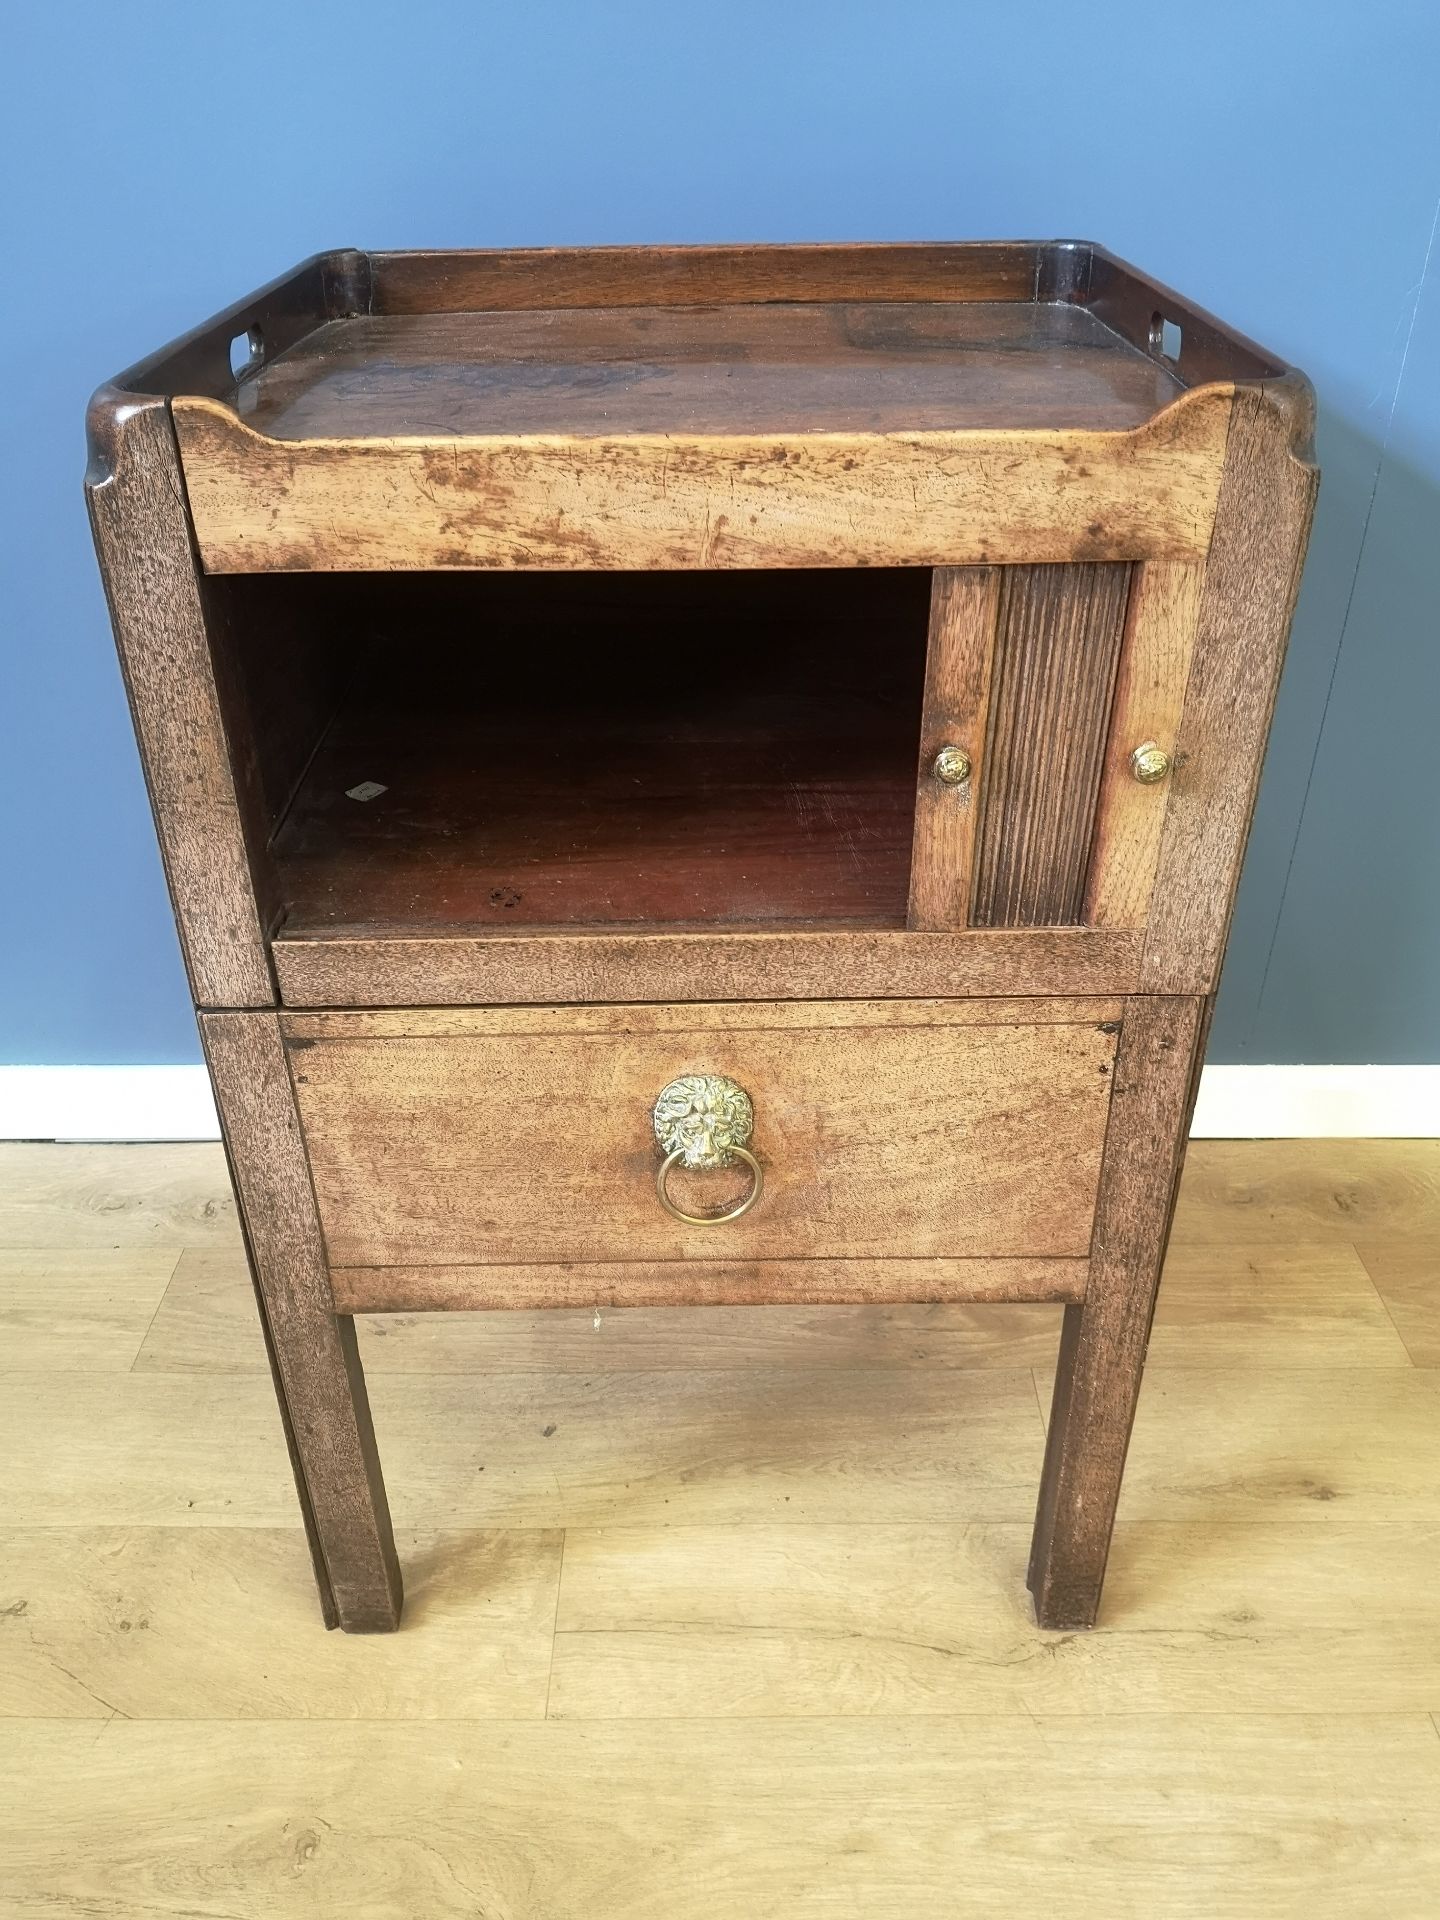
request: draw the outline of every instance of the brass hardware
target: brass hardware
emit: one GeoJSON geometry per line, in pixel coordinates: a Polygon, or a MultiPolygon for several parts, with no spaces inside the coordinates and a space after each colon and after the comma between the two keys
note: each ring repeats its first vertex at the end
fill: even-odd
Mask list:
{"type": "Polygon", "coordinates": [[[1131,768],[1134,779],[1143,784],[1154,784],[1164,779],[1171,770],[1171,756],[1154,741],[1144,741],[1134,749],[1131,756],[1131,768]]]}
{"type": "Polygon", "coordinates": [[[747,1144],[753,1132],[754,1114],[750,1097],[737,1083],[723,1075],[705,1073],[683,1076],[668,1084],[658,1097],[651,1117],[656,1140],[665,1157],[656,1174],[657,1195],[664,1210],[685,1225],[706,1226],[737,1219],[755,1205],[763,1190],[763,1171],[747,1144]],[[671,1169],[678,1164],[692,1170],[724,1169],[739,1159],[751,1169],[752,1185],[742,1200],[724,1211],[708,1215],[692,1215],[681,1210],[668,1196],[667,1181],[671,1169]]]}
{"type": "Polygon", "coordinates": [[[759,1198],[763,1189],[763,1174],[757,1159],[745,1148],[736,1146],[732,1151],[733,1157],[743,1160],[752,1171],[752,1183],[747,1195],[727,1209],[708,1215],[689,1214],[678,1207],[668,1195],[666,1184],[670,1169],[683,1159],[682,1151],[675,1151],[666,1158],[657,1172],[656,1182],[658,1198],[664,1210],[680,1223],[692,1226],[706,1226],[725,1223],[739,1218],[751,1209],[759,1198]]]}
{"type": "Polygon", "coordinates": [[[933,761],[932,770],[935,777],[944,784],[951,786],[959,786],[969,781],[972,773],[971,755],[962,747],[948,743],[940,748],[933,761]]]}

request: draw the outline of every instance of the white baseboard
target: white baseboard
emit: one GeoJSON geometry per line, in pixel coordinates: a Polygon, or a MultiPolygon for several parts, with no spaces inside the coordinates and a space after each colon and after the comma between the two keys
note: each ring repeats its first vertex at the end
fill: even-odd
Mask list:
{"type": "Polygon", "coordinates": [[[0,1066],[0,1139],[94,1141],[218,1140],[219,1127],[207,1072],[202,1065],[173,1066],[0,1066]]]}
{"type": "MultiPolygon", "coordinates": [[[[1194,1138],[1358,1137],[1440,1137],[1440,1066],[1211,1065],[1203,1071],[1192,1132],[1194,1138]]],[[[0,1139],[94,1141],[214,1140],[220,1134],[205,1068],[197,1066],[0,1067],[0,1139]]]]}
{"type": "Polygon", "coordinates": [[[1379,1137],[1402,1138],[1440,1138],[1440,1065],[1215,1065],[1203,1069],[1191,1138],[1379,1137]]]}

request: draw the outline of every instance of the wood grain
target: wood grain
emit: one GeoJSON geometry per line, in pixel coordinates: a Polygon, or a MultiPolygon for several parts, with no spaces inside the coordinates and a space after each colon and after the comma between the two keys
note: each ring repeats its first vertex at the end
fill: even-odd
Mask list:
{"type": "Polygon", "coordinates": [[[538,1529],[406,1535],[402,1547],[412,1575],[406,1610],[424,1630],[364,1639],[315,1632],[313,1594],[301,1533],[294,1527],[67,1526],[0,1529],[5,1604],[25,1629],[8,1639],[0,1676],[0,1719],[21,1716],[202,1720],[540,1718],[546,1707],[562,1536],[538,1529]]]}
{"type": "MultiPolygon", "coordinates": [[[[632,1308],[595,1313],[593,1305],[485,1313],[437,1308],[356,1316],[357,1338],[367,1377],[378,1372],[409,1373],[563,1372],[594,1373],[687,1369],[741,1370],[749,1366],[864,1367],[925,1365],[991,1368],[1049,1366],[1058,1336],[1060,1307],[987,1300],[979,1303],[834,1306],[794,1305],[632,1308]]],[[[185,1252],[134,1363],[135,1372],[256,1372],[266,1365],[248,1272],[239,1251],[195,1251],[185,1252]]],[[[1325,1324],[1318,1305],[1310,1318],[1315,1338],[1334,1363],[1346,1327],[1324,1347],[1325,1324]]],[[[1231,1347],[1249,1357],[1267,1351],[1240,1326],[1231,1347]]],[[[348,1269],[331,1276],[341,1290],[349,1288],[348,1269]]],[[[1207,1351],[1213,1365],[1217,1335],[1213,1329],[1207,1351]]],[[[426,1283],[444,1276],[426,1268],[426,1283]]]]}
{"type": "Polygon", "coordinates": [[[193,995],[203,1005],[259,1006],[273,1004],[274,996],[241,815],[210,655],[206,590],[198,574],[174,434],[165,406],[125,404],[122,396],[102,390],[91,405],[92,454],[85,484],[92,528],[193,995]]]}
{"type": "Polygon", "coordinates": [[[1126,1467],[1125,1513],[1128,1521],[1286,1523],[1342,1536],[1354,1520],[1430,1533],[1440,1521],[1440,1485],[1432,1466],[1440,1438],[1440,1375],[1418,1368],[1308,1365],[1291,1369],[1276,1365],[1266,1375],[1261,1393],[1255,1373],[1231,1367],[1157,1367],[1146,1379],[1126,1467]]]}
{"type": "MultiPolygon", "coordinates": [[[[462,1373],[515,1370],[602,1372],[670,1367],[739,1368],[754,1365],[1034,1366],[1051,1369],[1059,1331],[1059,1306],[986,1302],[885,1305],[637,1308],[603,1312],[596,1326],[593,1301],[580,1308],[474,1313],[428,1305],[356,1321],[366,1371],[462,1373]]],[[[1414,1242],[1408,1263],[1415,1274],[1408,1296],[1397,1291],[1403,1272],[1397,1242],[1364,1249],[1381,1267],[1384,1302],[1355,1249],[1343,1244],[1192,1244],[1177,1235],[1167,1254],[1146,1368],[1394,1368],[1412,1363],[1390,1314],[1414,1310],[1416,1321],[1399,1320],[1424,1356],[1419,1323],[1436,1263],[1428,1248],[1414,1242]]],[[[239,1248],[186,1250],[134,1361],[136,1371],[264,1371],[265,1360],[248,1271],[239,1248]]],[[[407,1283],[438,1288],[445,1270],[407,1273],[407,1283]]],[[[332,1277],[344,1300],[351,1277],[344,1271],[332,1277]]],[[[1192,1170],[1209,1143],[1200,1142],[1186,1156],[1192,1170]]],[[[693,1275],[704,1283],[706,1263],[696,1263],[693,1275]]]]}
{"type": "MultiPolygon", "coordinates": [[[[753,1027],[694,1008],[688,1025],[648,1033],[642,1009],[624,1032],[567,1031],[563,1013],[552,1015],[547,1031],[418,1037],[384,1038],[290,1040],[292,1072],[330,1258],[337,1267],[816,1258],[1017,1256],[1086,1256],[1109,1094],[1115,1023],[1101,1019],[1064,1027],[950,1022],[941,1003],[926,1026],[891,1022],[886,1002],[853,1010],[854,1025],[807,1025],[759,1004],[753,1027]],[[765,1171],[765,1192],[753,1211],[718,1228],[681,1226],[658,1206],[651,1109],[660,1089],[681,1073],[723,1071],[747,1089],[757,1114],[753,1147],[765,1171]]],[[[751,1179],[744,1169],[694,1175],[672,1169],[671,1195],[689,1213],[729,1204],[751,1179]]]]}
{"type": "Polygon", "coordinates": [[[1422,1237],[1387,1239],[1360,1239],[1356,1249],[1397,1333],[1415,1366],[1440,1368],[1440,1234],[1432,1231],[1422,1237]]]}
{"type": "MultiPolygon", "coordinates": [[[[1391,1368],[1408,1364],[1406,1349],[1355,1249],[1342,1243],[1268,1245],[1241,1240],[1216,1246],[1190,1243],[1177,1228],[1167,1254],[1146,1360],[1147,1370],[1159,1367],[1260,1369],[1322,1367],[1391,1368]]],[[[1199,1156],[1192,1144],[1186,1163],[1199,1156]]]]}
{"type": "Polygon", "coordinates": [[[373,310],[390,314],[525,310],[626,304],[646,308],[753,302],[1033,300],[1044,262],[1058,243],[1024,242],[613,247],[375,252],[371,257],[373,310]]]}
{"type": "Polygon", "coordinates": [[[11,1525],[262,1526],[293,1528],[302,1551],[295,1494],[271,1381],[253,1374],[221,1379],[196,1373],[170,1378],[129,1375],[109,1369],[89,1373],[49,1370],[7,1374],[0,1384],[0,1510],[11,1525]]]}
{"type": "MultiPolygon", "coordinates": [[[[1064,1331],[1029,1577],[1044,1625],[1087,1626],[1095,1616],[1192,1094],[1313,494],[1308,391],[1298,377],[1185,308],[1179,367],[1159,350],[1172,297],[1092,248],[1064,244],[904,255],[823,251],[322,258],[248,302],[274,335],[228,382],[224,330],[239,308],[136,370],[93,409],[90,488],[98,541],[241,1197],[266,1348],[327,1619],[361,1630],[398,1625],[401,1588],[349,1305],[1064,1299],[1064,1331]],[[722,1068],[749,1086],[766,1193],[716,1241],[656,1203],[648,1113],[658,1085],[682,1071],[722,1068]],[[900,615],[934,568],[934,625],[969,595],[972,634],[930,649],[927,718],[982,733],[975,822],[911,817],[921,621],[900,615]],[[588,629],[567,650],[536,617],[521,648],[483,620],[444,627],[449,581],[468,577],[472,611],[590,596],[588,629]],[[1142,717],[1168,729],[1175,762],[1165,799],[1145,812],[1118,783],[1123,737],[1142,717]],[[356,732],[328,733],[341,676],[387,630],[402,635],[356,732]],[[397,801],[370,815],[348,807],[346,756],[394,755],[397,801]],[[282,978],[300,1005],[358,1006],[368,1026],[283,1033],[273,1013],[282,978]],[[954,995],[1096,997],[1070,1019],[943,1003],[954,995]],[[764,621],[734,617],[754,583],[785,578],[764,621]],[[1123,607],[1138,565],[1140,584],[1117,698],[1123,607]],[[708,579],[709,622],[673,616],[708,579]]],[[[749,1386],[787,1401],[775,1433],[717,1372],[565,1376],[542,1389],[562,1416],[534,1426],[535,1382],[495,1382],[487,1457],[448,1376],[395,1372],[386,1385],[398,1458],[431,1525],[710,1522],[781,1504],[793,1525],[886,1499],[886,1521],[911,1518],[906,1480],[969,1470],[980,1517],[1009,1519],[1017,1467],[1042,1415],[1016,1423],[1016,1382],[981,1373],[994,1450],[904,1402],[902,1431],[883,1471],[846,1461],[838,1496],[787,1478],[791,1460],[842,1457],[866,1419],[902,1425],[901,1400],[882,1368],[749,1386]]],[[[113,1394],[88,1497],[214,1514],[222,1495],[214,1428],[253,1433],[243,1374],[208,1414],[196,1491],[142,1495],[153,1464],[113,1394]]],[[[33,1438],[5,1468],[22,1501],[43,1504],[55,1485],[33,1438]]],[[[1376,1379],[1407,1374],[1364,1294],[1353,1303],[1376,1379]]],[[[673,1172],[672,1193],[693,1211],[735,1198],[743,1180],[673,1172]]],[[[237,1510],[259,1513],[270,1497],[261,1452],[237,1510]]],[[[1340,1498],[1331,1476],[1298,1476],[1295,1501],[1340,1498]]],[[[139,1372],[150,1410],[166,1405],[165,1375],[139,1372]]]]}
{"type": "Polygon", "coordinates": [[[1181,376],[1186,385],[1283,375],[1283,362],[1091,241],[1004,242],[417,251],[368,253],[340,248],[318,255],[231,306],[119,376],[115,385],[128,394],[231,393],[236,385],[229,358],[230,341],[242,331],[258,334],[262,370],[303,344],[310,335],[339,318],[417,316],[636,306],[656,311],[716,304],[912,303],[1001,302],[1082,307],[1116,337],[1159,362],[1152,338],[1156,308],[1184,328],[1181,376]]]}
{"type": "Polygon", "coordinates": [[[1066,1310],[1028,1580],[1040,1625],[1054,1628],[1089,1627],[1095,1619],[1185,1143],[1185,1132],[1205,1014],[1202,1002],[1136,1000],[1128,1008],[1115,1063],[1114,1092],[1096,1215],[1094,1250],[1085,1304],[1066,1310]]]}
{"type": "Polygon", "coordinates": [[[1117,995],[1134,991],[1143,935],[1134,930],[1055,929],[976,929],[950,935],[868,928],[826,932],[700,931],[471,937],[373,934],[319,938],[277,938],[272,951],[284,1001],[291,1008],[436,1006],[541,1002],[676,1001],[780,997],[817,1001],[876,996],[990,996],[1020,993],[1117,995]]]}
{"type": "Polygon", "coordinates": [[[1134,779],[1131,756],[1139,745],[1152,741],[1173,759],[1203,586],[1203,567],[1155,561],[1136,568],[1133,576],[1095,817],[1083,911],[1087,924],[1112,927],[1143,927],[1149,911],[1168,796],[1168,780],[1148,785],[1134,779]]]}
{"type": "Polygon", "coordinates": [[[936,568],[933,578],[924,699],[921,725],[907,926],[920,931],[949,931],[968,924],[979,794],[983,793],[988,764],[986,748],[991,672],[1002,576],[1000,570],[936,568]],[[937,754],[946,746],[957,746],[970,755],[970,778],[956,787],[940,781],[933,772],[937,754]]]}
{"type": "Polygon", "coordinates": [[[700,1021],[707,1033],[928,1028],[935,1026],[1037,1027],[1120,1022],[1127,1004],[1119,997],[1048,996],[1015,998],[840,1000],[827,1002],[751,1001],[705,1005],[610,1004],[587,1006],[414,1007],[390,1010],[298,1011],[280,1016],[284,1040],[419,1039],[560,1035],[564,1036],[691,1035],[700,1021]]]}
{"type": "Polygon", "coordinates": [[[53,1368],[125,1371],[133,1364],[181,1256],[174,1248],[0,1249],[0,1367],[28,1370],[53,1368]]]}
{"type": "Polygon", "coordinates": [[[1318,488],[1318,473],[1307,457],[1313,394],[1297,380],[1246,388],[1236,398],[1226,457],[1225,475],[1208,561],[1162,836],[1142,976],[1146,993],[1207,992],[1213,988],[1221,961],[1318,488]]]}
{"type": "Polygon", "coordinates": [[[1004,568],[997,621],[986,749],[988,772],[983,786],[971,918],[976,926],[1060,925],[1079,922],[1095,806],[1131,573],[1129,566],[1004,568]]]}
{"type": "Polygon", "coordinates": [[[1402,1712],[1440,1696],[1440,1644],[1435,1636],[1425,1537],[1372,1526],[1325,1534],[1296,1525],[1138,1523],[1116,1542],[1103,1631],[1039,1639],[1022,1601],[1026,1537],[1021,1526],[571,1530],[567,1535],[549,1712],[558,1719],[777,1717],[998,1712],[1097,1717],[1177,1711],[1218,1715],[1260,1710],[1329,1713],[1402,1712]]]}
{"type": "Polygon", "coordinates": [[[378,1920],[422,1912],[430,1920],[585,1913],[589,1920],[748,1920],[781,1902],[794,1920],[866,1915],[884,1920],[936,1920],[956,1914],[958,1888],[973,1913],[1009,1911],[1019,1897],[1037,1909],[1125,1920],[1365,1920],[1376,1911],[1420,1917],[1434,1908],[1440,1870],[1433,1806],[1440,1789],[1440,1744],[1426,1715],[1235,1714],[1174,1713],[1086,1719],[975,1714],[911,1721],[450,1726],[196,1725],[112,1721],[97,1740],[95,1726],[25,1721],[12,1731],[0,1786],[13,1920],[48,1920],[58,1909],[157,1920],[225,1920],[258,1907],[272,1920],[342,1913],[378,1920]]]}
{"type": "Polygon", "coordinates": [[[321,441],[461,434],[810,433],[1040,427],[1124,430],[1141,426],[1186,390],[1159,356],[1137,351],[1075,304],[1032,302],[858,302],[596,307],[348,317],[330,322],[246,381],[236,400],[246,424],[276,441],[321,441]]]}
{"type": "Polygon", "coordinates": [[[1251,1140],[1199,1142],[1189,1160],[1176,1215],[1176,1235],[1192,1245],[1243,1243],[1267,1249],[1302,1243],[1350,1244],[1386,1240],[1414,1241],[1430,1247],[1440,1243],[1440,1140],[1322,1139],[1265,1142],[1263,1154],[1251,1140]]]}
{"type": "Polygon", "coordinates": [[[1181,397],[1143,427],[1124,432],[1047,430],[794,434],[475,435],[275,441],[255,432],[220,401],[182,396],[172,403],[196,539],[207,570],[303,572],[328,568],[700,568],[984,564],[1200,557],[1208,547],[1223,463],[1231,392],[1213,386],[1181,397]]]}
{"type": "MultiPolygon", "coordinates": [[[[418,1529],[993,1521],[1030,1524],[1045,1440],[1030,1366],[966,1368],[799,1364],[793,1351],[771,1366],[544,1370],[531,1360],[517,1371],[376,1373],[370,1384],[398,1525],[418,1529]]],[[[1439,1525],[1440,1388],[1433,1374],[1414,1368],[1272,1364],[1262,1378],[1254,1369],[1159,1366],[1147,1377],[1127,1468],[1125,1527],[1141,1522],[1294,1525],[1339,1538],[1357,1521],[1426,1535],[1439,1525]]],[[[12,1526],[292,1527],[300,1540],[294,1493],[269,1381],[257,1373],[59,1373],[7,1374],[0,1397],[0,1508],[12,1526]]]]}
{"type": "Polygon", "coordinates": [[[338,1308],[350,1314],[501,1309],[763,1306],[769,1304],[845,1305],[899,1303],[1079,1301],[1084,1295],[1088,1262],[1079,1258],[1007,1259],[882,1258],[750,1260],[612,1261],[601,1264],[338,1266],[331,1273],[338,1308]]]}
{"type": "Polygon", "coordinates": [[[236,1209],[219,1144],[197,1142],[158,1145],[116,1144],[66,1145],[52,1142],[0,1142],[0,1247],[28,1250],[51,1249],[64,1254],[87,1250],[169,1249],[176,1259],[185,1246],[236,1245],[236,1209]]]}
{"type": "MultiPolygon", "coordinates": [[[[482,1392],[466,1374],[379,1373],[369,1383],[397,1526],[421,1531],[694,1523],[989,1519],[1029,1521],[1043,1449],[1043,1432],[1030,1368],[978,1367],[957,1384],[956,1370],[798,1364],[746,1370],[688,1367],[609,1372],[524,1370],[486,1373],[482,1392]]],[[[299,1519],[270,1383],[258,1373],[44,1373],[0,1380],[0,1510],[11,1525],[293,1528],[300,1543],[299,1519]]],[[[1393,1513],[1407,1501],[1429,1512],[1421,1457],[1400,1475],[1378,1443],[1370,1445],[1370,1471],[1390,1473],[1393,1513]]],[[[1392,1389],[1396,1433],[1422,1447],[1432,1434],[1437,1403],[1405,1409],[1392,1389]]],[[[1372,1373],[1356,1407],[1356,1425],[1379,1404],[1375,1389],[1391,1376],[1372,1373]]],[[[1193,1501],[1199,1475],[1171,1497],[1193,1501]]]]}
{"type": "Polygon", "coordinates": [[[235,1178],[279,1400],[313,1547],[324,1613],[348,1631],[386,1631],[399,1625],[401,1582],[352,1324],[334,1312],[321,1233],[277,1023],[271,1014],[202,1014],[201,1028],[235,1178]]]}
{"type": "MultiPolygon", "coordinates": [[[[1440,1140],[1199,1140],[1190,1141],[1175,1216],[1175,1242],[1192,1258],[1235,1258],[1235,1248],[1252,1248],[1257,1258],[1272,1258],[1285,1250],[1341,1250],[1355,1242],[1429,1245],[1440,1232],[1440,1140]]],[[[0,1140],[0,1247],[69,1250],[164,1244],[179,1254],[191,1248],[234,1254],[240,1243],[232,1192],[220,1142],[181,1139],[129,1147],[0,1140]]],[[[478,1018],[486,1009],[437,1008],[435,1020],[478,1018]]],[[[362,1032],[367,1015],[345,1015],[362,1032]]]]}

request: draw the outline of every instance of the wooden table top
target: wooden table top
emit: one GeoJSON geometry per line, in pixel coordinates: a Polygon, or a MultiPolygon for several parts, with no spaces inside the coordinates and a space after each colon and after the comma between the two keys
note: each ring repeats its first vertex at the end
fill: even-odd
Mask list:
{"type": "Polygon", "coordinates": [[[241,382],[231,402],[247,425],[275,439],[294,440],[536,434],[898,432],[946,429],[1075,428],[1122,431],[1141,426],[1185,390],[1164,362],[1129,343],[1086,308],[1072,304],[987,301],[902,303],[891,301],[636,307],[544,307],[526,310],[365,315],[330,320],[241,382]]]}

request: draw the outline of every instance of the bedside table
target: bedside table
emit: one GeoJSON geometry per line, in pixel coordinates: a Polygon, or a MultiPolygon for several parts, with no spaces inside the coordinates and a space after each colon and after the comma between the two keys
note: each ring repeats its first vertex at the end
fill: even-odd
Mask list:
{"type": "Polygon", "coordinates": [[[90,407],[92,519],[327,1622],[363,1632],[398,1625],[402,1590],[353,1331],[357,1312],[659,1303],[1038,1300],[1066,1305],[1029,1582],[1043,1627],[1094,1622],[1194,1089],[1314,499],[1310,390],[1301,376],[1095,246],[1070,243],[322,255],[105,386],[90,407]]]}

